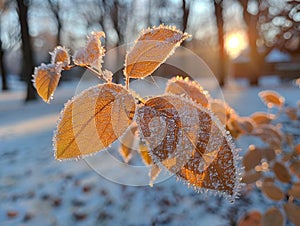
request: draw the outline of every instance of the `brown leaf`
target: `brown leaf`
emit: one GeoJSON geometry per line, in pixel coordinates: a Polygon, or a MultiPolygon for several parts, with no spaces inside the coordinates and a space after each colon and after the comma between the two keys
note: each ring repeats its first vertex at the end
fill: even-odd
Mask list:
{"type": "Polygon", "coordinates": [[[284,198],[284,194],[282,190],[273,183],[269,182],[263,182],[262,185],[261,189],[264,194],[269,198],[275,201],[279,201],[283,199],[284,198]]]}
{"type": "Polygon", "coordinates": [[[269,161],[271,161],[275,159],[276,158],[276,154],[274,149],[269,147],[265,147],[267,148],[263,148],[259,149],[261,150],[263,154],[263,158],[264,158],[269,161]]]}
{"type": "Polygon", "coordinates": [[[253,119],[249,117],[239,117],[237,120],[237,121],[239,128],[242,132],[248,134],[246,133],[251,133],[255,126],[255,123],[253,119]]]}
{"type": "Polygon", "coordinates": [[[106,148],[122,135],[131,124],[135,110],[135,101],[133,96],[126,90],[122,86],[110,83],[94,86],[84,91],[66,104],[64,109],[61,114],[61,118],[58,124],[56,133],[54,139],[55,158],[62,160],[63,159],[76,158],[91,154],[106,148]]]}
{"type": "Polygon", "coordinates": [[[230,139],[220,124],[211,113],[200,105],[196,105],[178,96],[168,95],[164,95],[148,99],[145,103],[138,111],[138,116],[137,121],[140,127],[141,136],[146,140],[149,146],[151,154],[155,163],[159,165],[163,165],[182,180],[192,185],[197,189],[204,188],[223,193],[233,197],[236,194],[239,180],[235,163],[235,151],[230,139]]]}
{"type": "Polygon", "coordinates": [[[286,115],[288,116],[290,120],[297,120],[298,118],[297,109],[295,108],[289,107],[288,106],[285,110],[286,115]]]}
{"type": "Polygon", "coordinates": [[[266,211],[262,217],[262,226],[283,226],[284,224],[284,218],[281,212],[278,208],[274,207],[271,207],[266,211]]]}
{"type": "Polygon", "coordinates": [[[294,155],[299,156],[300,156],[300,143],[298,144],[294,147],[294,155]]]}
{"type": "Polygon", "coordinates": [[[251,134],[258,137],[263,141],[267,143],[273,148],[280,148],[283,138],[283,136],[279,128],[271,124],[264,124],[257,127],[253,130],[251,134]]]}
{"type": "Polygon", "coordinates": [[[57,46],[54,50],[54,51],[50,53],[52,57],[51,58],[51,62],[52,64],[56,64],[61,63],[63,68],[66,68],[70,63],[70,57],[68,51],[65,47],[59,46],[57,46]]]}
{"type": "Polygon", "coordinates": [[[259,125],[262,124],[269,124],[275,117],[275,115],[264,112],[256,112],[254,113],[250,116],[255,123],[259,125]]]}
{"type": "Polygon", "coordinates": [[[241,181],[242,183],[251,184],[255,182],[260,179],[261,179],[261,178],[263,175],[264,174],[260,171],[257,172],[257,171],[252,170],[247,172],[242,176],[242,181],[241,181]]]}
{"type": "Polygon", "coordinates": [[[300,200],[300,184],[293,184],[292,188],[288,191],[288,195],[293,196],[295,198],[300,200]]]}
{"type": "Polygon", "coordinates": [[[50,102],[57,87],[59,80],[61,76],[61,70],[62,70],[61,66],[59,66],[54,64],[50,64],[44,65],[46,64],[41,64],[41,66],[35,68],[35,71],[33,77],[33,83],[39,95],[46,103],[50,103],[50,102]]]}
{"type": "Polygon", "coordinates": [[[209,103],[208,100],[208,93],[195,81],[190,81],[188,77],[187,76],[184,80],[182,77],[178,76],[169,80],[166,88],[166,92],[190,98],[197,103],[201,105],[206,108],[207,108],[209,103]]]}
{"type": "Polygon", "coordinates": [[[243,159],[243,164],[245,168],[246,171],[248,171],[255,168],[255,166],[259,165],[262,159],[263,155],[263,152],[262,154],[261,150],[254,148],[256,149],[251,150],[251,149],[248,150],[243,159]]]}
{"type": "Polygon", "coordinates": [[[248,213],[247,212],[246,216],[245,216],[238,222],[237,226],[262,226],[261,224],[261,220],[262,216],[260,212],[256,211],[252,211],[248,213]]]}
{"type": "Polygon", "coordinates": [[[284,207],[283,205],[286,214],[289,220],[296,226],[300,226],[300,207],[297,205],[293,203],[289,202],[285,204],[284,203],[284,207]]]}
{"type": "Polygon", "coordinates": [[[289,167],[292,173],[294,173],[296,175],[300,175],[300,160],[295,160],[293,161],[292,161],[290,166],[289,167]]]}
{"type": "Polygon", "coordinates": [[[278,93],[274,91],[268,90],[264,91],[262,91],[258,94],[263,103],[269,108],[272,108],[274,106],[278,107],[282,107],[285,101],[285,98],[283,97],[278,93]]]}
{"type": "Polygon", "coordinates": [[[212,99],[210,102],[210,108],[214,114],[218,117],[222,124],[226,125],[227,121],[231,118],[237,119],[235,118],[237,117],[235,111],[227,104],[223,101],[218,99],[212,99]]]}
{"type": "Polygon", "coordinates": [[[153,73],[161,64],[165,62],[167,58],[171,55],[175,48],[179,46],[181,42],[191,36],[186,33],[184,33],[172,27],[161,25],[159,27],[145,30],[142,33],[136,41],[132,49],[127,53],[125,61],[125,66],[124,73],[127,78],[142,78],[147,76],[153,73]]]}
{"type": "Polygon", "coordinates": [[[275,162],[273,166],[273,170],[276,176],[281,182],[288,183],[290,182],[291,178],[290,174],[288,170],[285,166],[285,165],[279,162],[275,162]]]}

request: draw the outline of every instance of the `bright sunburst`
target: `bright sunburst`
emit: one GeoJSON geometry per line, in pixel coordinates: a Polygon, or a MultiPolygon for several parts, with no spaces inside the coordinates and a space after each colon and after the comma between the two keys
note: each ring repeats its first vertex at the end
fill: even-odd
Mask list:
{"type": "Polygon", "coordinates": [[[245,32],[241,31],[236,31],[238,32],[232,32],[226,35],[225,40],[225,47],[227,52],[231,58],[235,58],[248,46],[246,37],[245,32]]]}

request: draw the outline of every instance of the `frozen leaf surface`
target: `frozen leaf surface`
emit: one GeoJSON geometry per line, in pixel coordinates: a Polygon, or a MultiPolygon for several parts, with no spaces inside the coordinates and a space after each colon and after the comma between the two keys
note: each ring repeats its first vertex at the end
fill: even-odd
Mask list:
{"type": "Polygon", "coordinates": [[[144,30],[136,41],[132,49],[127,53],[125,61],[125,66],[124,73],[127,78],[142,78],[147,76],[151,74],[171,55],[175,48],[179,46],[182,42],[190,36],[186,33],[184,33],[172,27],[161,25],[159,27],[150,29],[144,30]]]}
{"type": "Polygon", "coordinates": [[[208,110],[203,108],[201,105],[197,105],[178,96],[168,95],[164,95],[148,99],[145,103],[145,105],[139,108],[137,121],[140,127],[141,136],[147,141],[150,149],[149,151],[155,163],[163,166],[176,175],[180,179],[193,186],[198,190],[201,188],[207,189],[234,197],[236,194],[239,182],[238,171],[235,158],[237,154],[228,136],[220,124],[208,110]]]}
{"type": "Polygon", "coordinates": [[[57,159],[63,159],[76,158],[91,154],[106,148],[122,135],[123,135],[130,125],[134,116],[135,110],[135,103],[134,98],[129,92],[119,85],[109,83],[102,85],[98,85],[84,91],[66,104],[64,109],[61,114],[61,118],[58,124],[56,133],[54,139],[55,155],[57,159]]]}
{"type": "Polygon", "coordinates": [[[33,83],[39,95],[45,102],[49,103],[56,89],[59,82],[59,80],[61,76],[61,71],[62,69],[60,65],[50,64],[44,65],[46,64],[42,64],[41,66],[35,68],[35,71],[33,77],[33,83]]]}
{"type": "Polygon", "coordinates": [[[65,47],[59,46],[57,46],[52,53],[50,53],[52,57],[51,58],[51,63],[53,64],[57,64],[61,63],[63,68],[66,68],[70,63],[70,57],[68,51],[65,47]]]}

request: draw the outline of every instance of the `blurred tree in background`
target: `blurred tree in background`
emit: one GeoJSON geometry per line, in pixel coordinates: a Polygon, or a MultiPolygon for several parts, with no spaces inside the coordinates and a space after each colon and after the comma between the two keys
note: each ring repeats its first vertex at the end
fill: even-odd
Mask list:
{"type": "Polygon", "coordinates": [[[299,1],[274,0],[206,0],[200,1],[190,0],[64,0],[1,0],[0,8],[1,48],[0,60],[2,72],[2,89],[7,89],[5,68],[8,74],[23,74],[23,78],[28,84],[26,101],[34,97],[32,87],[30,82],[33,66],[49,60],[49,52],[57,45],[63,45],[73,50],[83,46],[87,35],[93,30],[103,30],[106,34],[105,46],[107,50],[122,44],[132,42],[137,36],[140,30],[149,26],[157,26],[162,23],[172,25],[193,35],[192,41],[187,41],[185,45],[205,60],[219,80],[220,85],[224,85],[228,74],[227,65],[231,48],[226,42],[225,37],[232,33],[243,32],[247,34],[245,39],[240,41],[246,45],[247,49],[240,49],[240,52],[247,52],[251,73],[249,80],[252,85],[258,84],[258,79],[262,73],[261,69],[265,63],[265,58],[272,49],[276,48],[291,54],[299,54],[300,50],[299,30],[300,14],[299,1]],[[16,65],[22,65],[21,61],[24,61],[24,69],[16,65]],[[3,64],[3,59],[7,64],[3,64]]]}

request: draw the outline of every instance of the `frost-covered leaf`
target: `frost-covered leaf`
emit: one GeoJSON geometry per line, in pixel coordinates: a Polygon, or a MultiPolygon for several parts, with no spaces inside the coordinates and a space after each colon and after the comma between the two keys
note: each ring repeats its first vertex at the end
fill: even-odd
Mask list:
{"type": "Polygon", "coordinates": [[[261,189],[264,194],[269,198],[275,201],[279,201],[283,199],[284,198],[284,194],[282,190],[273,183],[269,182],[263,182],[262,185],[261,189]]]}
{"type": "Polygon", "coordinates": [[[268,90],[264,90],[266,91],[262,91],[258,94],[263,103],[269,108],[271,108],[275,106],[280,108],[281,107],[282,107],[285,101],[285,98],[283,97],[278,93],[274,91],[268,90]]]}
{"type": "Polygon", "coordinates": [[[98,72],[101,72],[102,65],[102,59],[105,54],[105,50],[101,43],[100,39],[101,37],[105,37],[105,33],[103,32],[92,32],[90,36],[88,38],[87,45],[77,50],[74,55],[74,63],[79,66],[89,66],[94,68],[98,70],[98,72]]]}
{"type": "Polygon", "coordinates": [[[124,73],[127,78],[142,78],[147,76],[153,73],[160,65],[166,61],[166,60],[181,43],[183,41],[189,37],[188,33],[183,33],[175,28],[167,26],[162,25],[158,26],[160,27],[149,29],[144,30],[136,41],[132,49],[127,53],[125,61],[125,66],[124,73]]]}
{"type": "Polygon", "coordinates": [[[212,99],[210,102],[210,108],[212,111],[219,119],[222,123],[222,124],[226,125],[227,121],[231,118],[236,118],[237,116],[235,112],[228,104],[221,100],[217,99],[212,99]]]}
{"type": "Polygon", "coordinates": [[[277,162],[275,162],[273,166],[273,170],[276,176],[281,182],[288,183],[290,182],[291,178],[290,174],[288,170],[283,163],[277,162]]]}
{"type": "Polygon", "coordinates": [[[244,156],[243,160],[243,164],[245,168],[246,171],[248,171],[255,168],[255,166],[259,165],[261,162],[263,156],[263,152],[262,154],[261,150],[254,148],[256,149],[249,149],[245,155],[244,156]]]}
{"type": "Polygon", "coordinates": [[[264,174],[260,171],[251,170],[251,171],[246,172],[242,177],[242,183],[251,184],[255,182],[260,179],[261,179],[261,178],[263,175],[264,174]]]}
{"type": "Polygon", "coordinates": [[[250,116],[255,123],[260,125],[261,124],[269,124],[275,117],[275,115],[266,113],[267,112],[256,112],[254,113],[250,116]]]}
{"type": "Polygon", "coordinates": [[[182,77],[178,76],[177,77],[170,79],[167,84],[166,89],[166,93],[170,93],[181,96],[191,98],[192,100],[206,108],[207,108],[209,103],[208,100],[208,92],[203,89],[196,81],[190,81],[188,77],[187,76],[184,80],[182,77]]]}
{"type": "Polygon", "coordinates": [[[67,68],[70,63],[70,57],[68,51],[65,47],[59,46],[57,46],[54,50],[54,51],[50,53],[51,55],[51,63],[53,64],[57,64],[61,63],[63,68],[67,68]]]}
{"type": "Polygon", "coordinates": [[[131,124],[135,111],[135,101],[133,96],[126,90],[122,86],[110,83],[94,86],[84,91],[66,104],[64,109],[61,114],[61,118],[58,124],[56,133],[54,138],[55,156],[59,160],[65,159],[76,158],[91,154],[106,148],[122,135],[131,124]]]}
{"type": "Polygon", "coordinates": [[[284,218],[281,212],[278,208],[274,207],[271,207],[263,214],[262,219],[262,226],[283,226],[284,224],[284,218]]]}
{"type": "Polygon", "coordinates": [[[231,197],[235,197],[239,184],[239,179],[236,160],[237,154],[230,139],[217,119],[206,109],[179,96],[169,95],[164,95],[148,99],[143,106],[139,108],[137,121],[140,128],[140,134],[147,142],[149,146],[149,150],[155,164],[162,165],[177,176],[181,180],[192,185],[197,189],[203,188],[224,194],[231,197]]]}
{"type": "Polygon", "coordinates": [[[296,226],[300,226],[300,207],[297,205],[293,203],[289,202],[287,204],[286,202],[283,206],[288,219],[296,226]]]}
{"type": "Polygon", "coordinates": [[[132,124],[130,127],[120,139],[120,141],[119,152],[123,159],[126,163],[131,159],[132,155],[132,151],[135,139],[137,138],[135,134],[135,133],[137,130],[137,125],[132,124]]]}
{"type": "Polygon", "coordinates": [[[62,69],[60,65],[50,64],[44,65],[46,64],[41,64],[41,66],[35,68],[35,70],[33,76],[33,83],[39,95],[45,102],[49,103],[52,98],[55,91],[59,82],[59,80],[61,76],[61,71],[62,69]]]}

